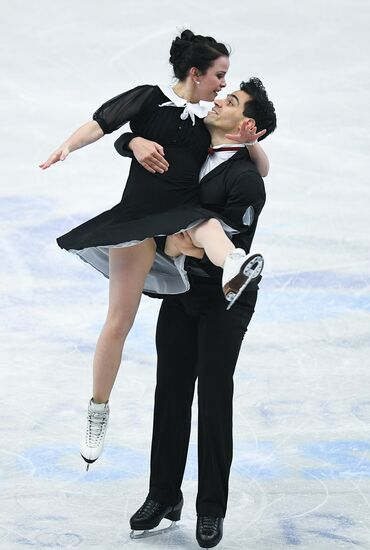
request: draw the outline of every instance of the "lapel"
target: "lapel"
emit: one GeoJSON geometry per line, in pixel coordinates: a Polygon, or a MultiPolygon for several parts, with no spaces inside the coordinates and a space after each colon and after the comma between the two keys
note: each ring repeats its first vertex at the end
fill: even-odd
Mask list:
{"type": "Polygon", "coordinates": [[[208,173],[200,180],[200,184],[201,184],[209,180],[217,177],[225,170],[230,167],[232,163],[238,160],[243,159],[250,161],[250,158],[246,148],[242,149],[233,155],[227,160],[221,163],[208,173]]]}

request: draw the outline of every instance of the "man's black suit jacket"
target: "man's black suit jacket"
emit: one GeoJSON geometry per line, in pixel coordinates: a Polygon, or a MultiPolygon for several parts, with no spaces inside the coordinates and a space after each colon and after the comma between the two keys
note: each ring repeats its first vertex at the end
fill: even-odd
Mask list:
{"type": "MultiPolygon", "coordinates": [[[[250,159],[246,150],[242,149],[212,170],[201,179],[199,191],[201,206],[221,216],[231,227],[241,232],[232,236],[233,244],[239,248],[243,248],[246,252],[250,251],[259,216],[265,203],[266,197],[264,183],[255,165],[250,159]]],[[[201,275],[199,268],[214,278],[221,279],[222,270],[211,263],[206,256],[201,261],[193,258],[187,258],[186,267],[189,272],[201,275]]]]}
{"type": "MultiPolygon", "coordinates": [[[[212,211],[217,214],[233,228],[240,232],[232,236],[232,240],[235,246],[249,252],[255,233],[259,215],[265,203],[266,197],[264,182],[255,165],[250,159],[247,149],[243,148],[212,170],[201,179],[199,186],[199,193],[201,206],[212,211]]],[[[190,274],[220,280],[222,276],[222,269],[213,265],[206,256],[201,260],[187,257],[185,267],[190,274]]],[[[134,134],[128,132],[121,135],[115,142],[115,148],[120,155],[133,158],[132,152],[128,149],[128,145],[134,134]]]]}

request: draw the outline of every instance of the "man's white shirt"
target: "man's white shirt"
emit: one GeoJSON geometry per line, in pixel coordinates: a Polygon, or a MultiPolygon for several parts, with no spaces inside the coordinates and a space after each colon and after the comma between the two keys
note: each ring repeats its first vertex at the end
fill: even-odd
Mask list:
{"type": "MultiPolygon", "coordinates": [[[[241,146],[235,146],[235,151],[223,151],[212,154],[214,155],[209,154],[204,163],[200,171],[199,177],[199,181],[212,170],[214,169],[223,162],[227,160],[231,157],[238,151],[240,150],[241,146]]],[[[228,147],[233,146],[229,143],[227,144],[223,144],[213,147],[214,151],[222,147],[228,147]]]]}

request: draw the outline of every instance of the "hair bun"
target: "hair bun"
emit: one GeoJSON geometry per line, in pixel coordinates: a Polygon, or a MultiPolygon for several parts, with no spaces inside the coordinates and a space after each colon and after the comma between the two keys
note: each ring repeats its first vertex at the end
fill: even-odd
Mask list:
{"type": "Polygon", "coordinates": [[[177,63],[181,59],[183,59],[186,54],[186,50],[190,49],[194,42],[195,36],[193,32],[186,28],[181,34],[181,35],[175,38],[172,43],[170,51],[170,63],[173,65],[177,63]]]}
{"type": "Polygon", "coordinates": [[[180,36],[180,39],[184,41],[192,42],[194,41],[196,37],[192,31],[188,29],[187,29],[183,31],[180,36]]]}

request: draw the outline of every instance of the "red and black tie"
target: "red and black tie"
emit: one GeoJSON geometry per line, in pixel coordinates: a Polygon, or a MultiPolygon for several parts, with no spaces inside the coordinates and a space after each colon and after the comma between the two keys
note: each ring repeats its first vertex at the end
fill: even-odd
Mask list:
{"type": "Polygon", "coordinates": [[[240,146],[236,146],[224,147],[215,148],[211,147],[208,148],[208,154],[212,156],[213,155],[218,152],[227,151],[236,151],[240,149],[244,148],[244,145],[240,146]]]}

